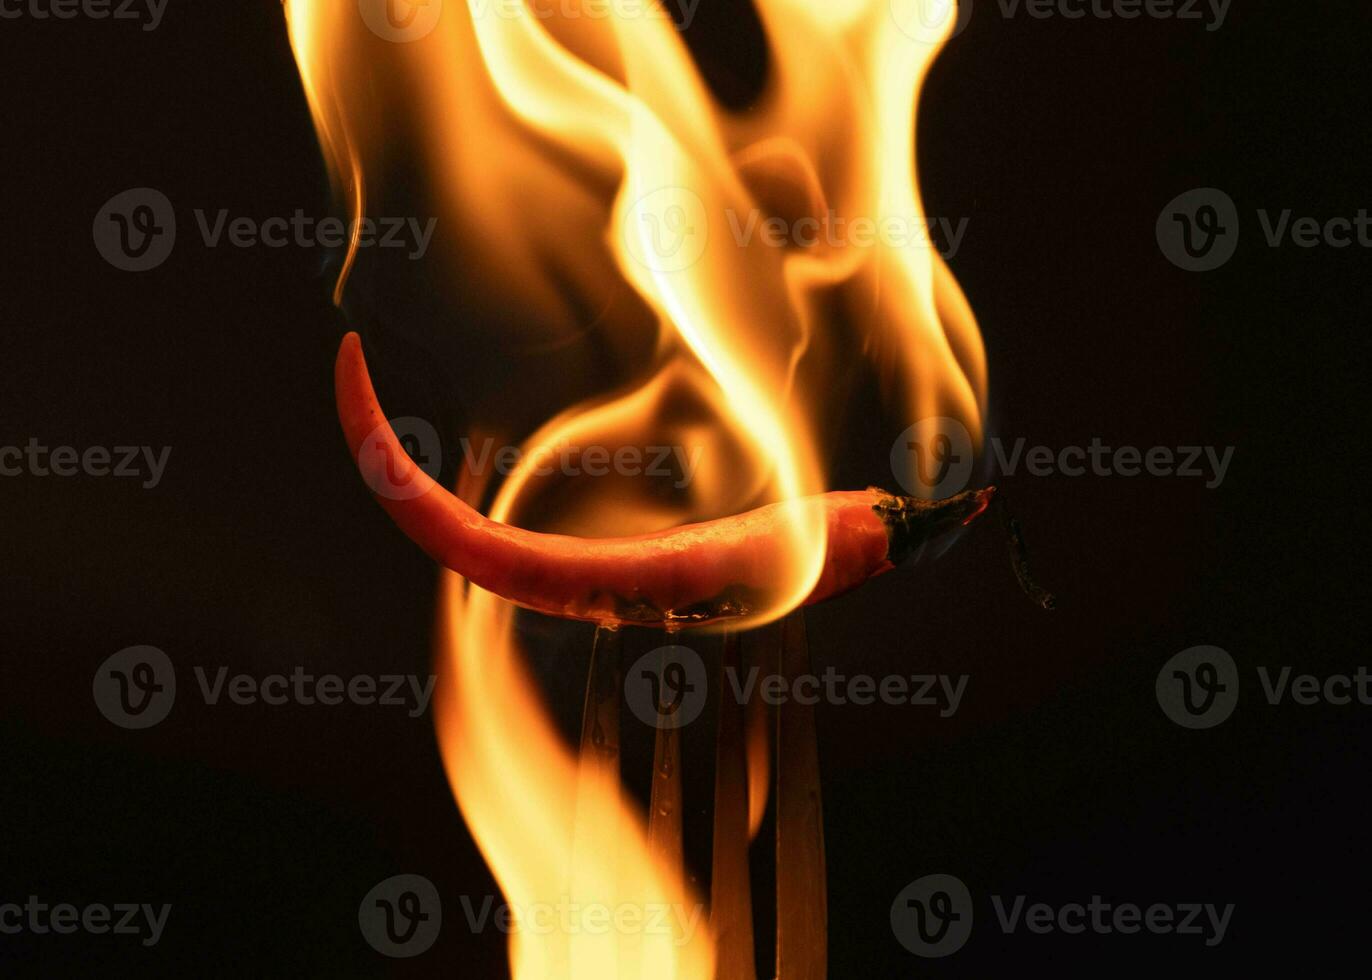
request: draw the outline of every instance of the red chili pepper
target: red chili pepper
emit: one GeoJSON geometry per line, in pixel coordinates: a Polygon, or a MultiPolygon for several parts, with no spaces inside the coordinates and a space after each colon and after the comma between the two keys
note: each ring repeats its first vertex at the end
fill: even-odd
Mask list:
{"type": "MultiPolygon", "coordinates": [[[[488,519],[438,484],[411,460],[395,436],[376,399],[357,333],[344,336],[335,367],[337,411],[349,446],[368,486],[404,486],[404,494],[375,494],[397,525],[433,558],[478,586],[521,606],[555,616],[612,625],[694,626],[750,615],[777,584],[778,569],[785,567],[790,548],[784,505],[773,504],[740,515],[639,536],[596,539],[532,532],[488,519]]],[[[934,502],[893,495],[881,490],[833,492],[814,498],[824,509],[829,527],[823,570],[806,604],[837,596],[892,568],[928,538],[981,516],[996,493],[993,486],[934,502]]]]}

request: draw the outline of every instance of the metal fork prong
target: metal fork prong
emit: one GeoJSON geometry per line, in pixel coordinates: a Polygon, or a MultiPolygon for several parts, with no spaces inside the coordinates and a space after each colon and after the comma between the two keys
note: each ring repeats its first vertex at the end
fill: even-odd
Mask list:
{"type": "Polygon", "coordinates": [[[617,629],[598,627],[595,634],[584,705],[580,745],[580,764],[582,773],[612,776],[617,783],[620,767],[620,731],[619,708],[622,684],[621,669],[622,635],[617,629]]]}
{"type": "MultiPolygon", "coordinates": [[[[622,664],[623,636],[619,630],[608,627],[597,627],[591,654],[581,728],[577,798],[573,831],[573,888],[578,860],[597,861],[609,860],[617,866],[619,854],[604,854],[602,828],[596,825],[597,818],[586,802],[593,794],[605,792],[606,788],[619,793],[621,746],[620,705],[622,686],[622,664]]],[[[621,960],[616,974],[621,977],[632,975],[621,960]]],[[[624,947],[620,958],[635,956],[636,950],[624,947]]],[[[577,953],[574,943],[569,955],[575,970],[577,953]]],[[[616,980],[611,975],[604,980],[616,980]]]]}
{"type": "MultiPolygon", "coordinates": [[[[777,980],[825,980],[827,969],[827,902],[823,815],[814,706],[789,698],[776,709],[777,791],[777,980]]],[[[790,691],[797,676],[813,673],[803,614],[798,610],[786,618],[781,628],[779,672],[790,691]]]]}
{"type": "MultiPolygon", "coordinates": [[[[684,857],[682,837],[682,807],[681,744],[679,727],[669,721],[660,721],[656,729],[648,824],[648,847],[660,868],[669,869],[684,876],[684,857]]],[[[667,655],[664,649],[663,660],[658,669],[660,674],[664,673],[667,655]]]]}
{"type": "Polygon", "coordinates": [[[734,689],[727,672],[741,672],[741,637],[735,632],[725,633],[719,684],[719,711],[715,784],[711,902],[711,925],[717,948],[715,980],[756,980],[751,887],[749,870],[749,795],[744,718],[745,706],[730,695],[734,689]]]}

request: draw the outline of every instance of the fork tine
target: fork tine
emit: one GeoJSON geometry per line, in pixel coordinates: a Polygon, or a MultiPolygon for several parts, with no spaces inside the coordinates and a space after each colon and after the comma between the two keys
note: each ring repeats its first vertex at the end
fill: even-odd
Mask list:
{"type": "Polygon", "coordinates": [[[620,759],[620,734],[619,705],[621,686],[621,665],[622,635],[617,629],[599,626],[595,633],[583,713],[580,749],[581,772],[587,775],[589,771],[618,778],[620,759]]]}
{"type": "Polygon", "coordinates": [[[749,858],[749,793],[744,730],[744,706],[729,697],[730,683],[724,672],[732,669],[736,672],[741,668],[741,643],[739,634],[731,631],[725,634],[721,666],[715,790],[711,900],[711,926],[717,942],[716,980],[756,980],[749,858]]]}
{"type": "MultiPolygon", "coordinates": [[[[621,747],[620,713],[623,637],[618,630],[607,627],[597,627],[593,644],[582,719],[578,774],[578,794],[573,831],[573,876],[581,855],[588,855],[593,861],[602,844],[583,801],[592,793],[611,786],[617,791],[620,784],[620,757],[621,747]]],[[[577,942],[570,943],[569,954],[574,970],[578,961],[577,942]]],[[[617,976],[630,976],[622,961],[617,968],[617,976]]],[[[622,948],[621,957],[632,957],[636,951],[622,948]]],[[[610,861],[617,863],[618,854],[608,855],[610,861]]],[[[615,980],[615,976],[605,976],[603,980],[615,980]]]]}
{"type": "MultiPolygon", "coordinates": [[[[823,820],[817,738],[813,706],[799,703],[792,697],[779,706],[777,713],[777,980],[825,980],[827,968],[827,902],[823,820]]],[[[803,612],[797,611],[787,617],[781,627],[780,672],[790,685],[798,675],[812,672],[803,612]]]]}
{"type": "Polygon", "coordinates": [[[680,732],[677,726],[662,724],[656,728],[648,826],[648,845],[650,853],[658,860],[660,867],[673,869],[684,874],[684,859],[682,839],[682,779],[680,769],[680,732]]]}

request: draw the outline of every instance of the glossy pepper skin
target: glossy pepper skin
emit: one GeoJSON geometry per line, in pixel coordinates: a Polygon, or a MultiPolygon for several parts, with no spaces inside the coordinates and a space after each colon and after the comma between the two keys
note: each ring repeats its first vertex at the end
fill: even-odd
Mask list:
{"type": "MultiPolygon", "coordinates": [[[[373,494],[398,526],[433,558],[483,589],[518,605],[550,615],[607,625],[700,626],[751,615],[776,584],[776,571],[787,559],[786,505],[773,504],[740,515],[639,536],[597,539],[532,532],[488,519],[431,479],[404,451],[378,404],[357,333],[348,333],[342,341],[335,364],[336,409],[350,450],[368,486],[405,486],[405,494],[373,494]]],[[[979,516],[989,506],[994,487],[933,502],[895,496],[877,489],[829,493],[808,500],[823,509],[829,530],[823,569],[806,604],[837,596],[892,568],[923,541],[979,516]]]]}

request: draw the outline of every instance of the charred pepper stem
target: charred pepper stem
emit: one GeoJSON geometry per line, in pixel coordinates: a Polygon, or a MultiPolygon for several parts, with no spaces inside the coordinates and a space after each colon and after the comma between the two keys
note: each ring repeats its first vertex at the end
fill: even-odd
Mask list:
{"type": "Polygon", "coordinates": [[[870,488],[871,492],[883,495],[874,508],[887,528],[889,537],[888,560],[894,565],[900,564],[926,542],[957,524],[967,525],[984,513],[996,496],[996,487],[988,487],[980,490],[968,491],[942,500],[932,501],[889,494],[879,488],[870,488]]]}
{"type": "Polygon", "coordinates": [[[1027,548],[1024,542],[1019,521],[1011,515],[1002,498],[999,498],[998,510],[1007,535],[1012,566],[1021,590],[1043,610],[1052,610],[1056,608],[1056,597],[1038,585],[1031,571],[1027,548]]]}
{"type": "Polygon", "coordinates": [[[1056,598],[1037,584],[1031,572],[1027,549],[1018,520],[1011,515],[1002,495],[992,486],[982,490],[970,491],[939,501],[931,501],[894,495],[873,487],[873,492],[885,494],[874,508],[887,526],[889,539],[888,559],[893,564],[901,564],[924,543],[948,528],[950,515],[954,517],[963,512],[969,513],[960,523],[968,524],[993,507],[998,511],[1006,533],[1012,568],[1022,591],[1043,610],[1053,610],[1056,605],[1056,598]]]}

